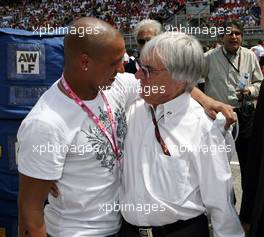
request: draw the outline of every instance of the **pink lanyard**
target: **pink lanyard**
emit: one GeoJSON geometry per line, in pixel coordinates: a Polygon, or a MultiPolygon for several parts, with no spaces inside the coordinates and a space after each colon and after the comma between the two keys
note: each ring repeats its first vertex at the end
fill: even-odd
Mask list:
{"type": "Polygon", "coordinates": [[[116,130],[116,123],[113,117],[112,113],[111,108],[103,91],[99,91],[105,104],[106,105],[108,118],[110,122],[112,130],[112,135],[109,133],[104,125],[99,119],[90,109],[87,105],[85,105],[83,101],[75,94],[66,81],[63,75],[62,74],[61,80],[62,84],[68,95],[71,98],[79,105],[102,131],[110,142],[114,153],[116,156],[117,160],[119,160],[119,150],[117,144],[117,137],[115,132],[116,130]]]}

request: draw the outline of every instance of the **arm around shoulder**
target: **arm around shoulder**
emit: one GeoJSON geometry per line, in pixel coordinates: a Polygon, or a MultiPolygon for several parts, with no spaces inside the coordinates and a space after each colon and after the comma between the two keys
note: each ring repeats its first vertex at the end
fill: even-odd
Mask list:
{"type": "Polygon", "coordinates": [[[213,119],[215,119],[218,112],[220,112],[225,116],[226,120],[225,128],[227,129],[230,125],[236,121],[237,119],[236,115],[234,113],[232,106],[225,104],[214,99],[206,95],[200,90],[198,88],[194,87],[191,93],[192,98],[194,99],[203,106],[207,114],[213,119]]]}

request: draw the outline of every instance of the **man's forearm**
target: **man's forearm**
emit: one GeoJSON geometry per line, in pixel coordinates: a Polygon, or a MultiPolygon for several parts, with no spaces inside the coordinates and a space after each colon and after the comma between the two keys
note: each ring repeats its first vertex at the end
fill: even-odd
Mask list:
{"type": "Polygon", "coordinates": [[[38,236],[39,237],[46,237],[46,230],[43,215],[43,209],[41,210],[32,210],[29,208],[20,208],[19,219],[19,236],[22,237],[34,237],[38,236]]]}
{"type": "Polygon", "coordinates": [[[191,94],[192,98],[202,105],[204,108],[204,106],[206,103],[209,97],[202,92],[199,88],[196,87],[195,86],[191,92],[191,94]]]}
{"type": "Polygon", "coordinates": [[[19,178],[19,221],[20,237],[46,237],[46,231],[44,219],[44,203],[47,197],[51,187],[53,181],[49,180],[43,180],[30,177],[20,173],[19,178]]]}

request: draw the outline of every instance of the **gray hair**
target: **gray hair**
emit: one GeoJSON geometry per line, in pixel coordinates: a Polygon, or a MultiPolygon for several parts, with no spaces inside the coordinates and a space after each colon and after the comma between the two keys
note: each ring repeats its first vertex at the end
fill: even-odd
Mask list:
{"type": "Polygon", "coordinates": [[[152,60],[159,57],[161,61],[171,75],[174,80],[182,81],[186,81],[186,86],[185,90],[190,92],[197,83],[203,71],[205,65],[205,61],[203,51],[201,46],[199,42],[195,37],[175,32],[167,32],[159,35],[147,42],[143,48],[140,56],[141,60],[152,60]]]}
{"type": "Polygon", "coordinates": [[[160,34],[162,31],[162,26],[158,21],[149,19],[145,19],[145,20],[140,21],[136,26],[134,30],[134,35],[136,39],[137,39],[137,38],[139,31],[143,29],[144,28],[150,28],[155,30],[156,35],[160,34]]]}

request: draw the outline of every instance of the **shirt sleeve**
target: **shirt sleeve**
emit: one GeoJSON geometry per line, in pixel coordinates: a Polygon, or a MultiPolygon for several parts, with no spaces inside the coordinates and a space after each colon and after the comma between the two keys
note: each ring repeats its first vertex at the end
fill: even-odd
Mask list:
{"type": "Polygon", "coordinates": [[[231,170],[227,156],[227,150],[229,149],[221,132],[215,128],[207,134],[203,135],[201,143],[201,146],[207,146],[209,149],[201,151],[194,162],[199,178],[199,184],[202,200],[211,219],[211,222],[213,227],[214,237],[244,237],[244,232],[235,209],[233,202],[234,193],[233,190],[233,184],[231,170]]]}
{"type": "MultiPolygon", "coordinates": [[[[222,113],[220,112],[216,114],[216,118],[213,122],[212,131],[213,133],[215,129],[220,131],[225,140],[226,152],[228,159],[229,163],[235,154],[236,153],[235,142],[232,135],[233,125],[232,125],[227,129],[225,129],[226,119],[222,113]]],[[[217,130],[216,133],[218,132],[217,130]]]]}
{"type": "Polygon", "coordinates": [[[252,53],[252,64],[253,68],[251,84],[248,89],[250,90],[251,97],[253,98],[257,98],[259,94],[260,86],[263,79],[263,77],[259,63],[257,59],[257,58],[253,52],[252,53]]]}
{"type": "Polygon", "coordinates": [[[29,120],[24,120],[21,125],[18,132],[17,136],[18,142],[18,152],[17,150],[18,168],[19,172],[30,177],[46,180],[56,180],[61,177],[66,155],[67,151],[67,145],[61,130],[52,125],[46,123],[40,120],[36,119],[29,120]]]}
{"type": "Polygon", "coordinates": [[[125,107],[129,107],[135,100],[139,98],[139,93],[140,85],[139,80],[136,79],[134,74],[128,73],[119,73],[118,75],[117,73],[116,79],[113,85],[112,92],[117,93],[122,100],[122,101],[125,106],[125,107]]]}

